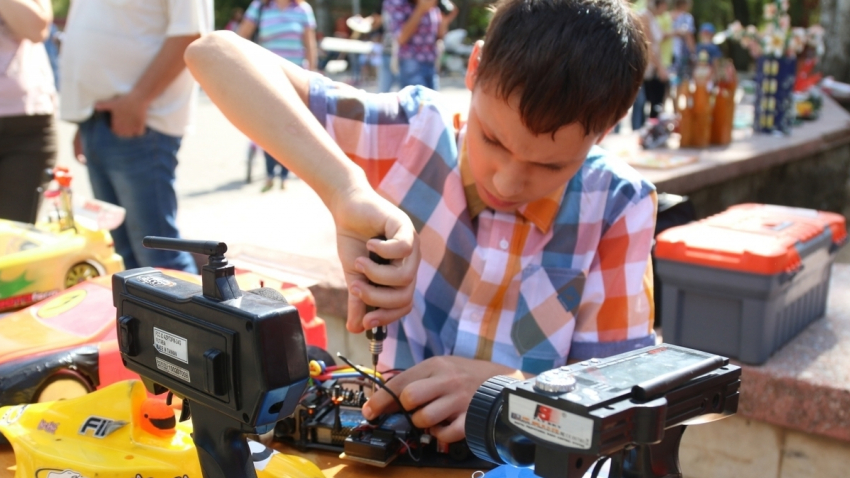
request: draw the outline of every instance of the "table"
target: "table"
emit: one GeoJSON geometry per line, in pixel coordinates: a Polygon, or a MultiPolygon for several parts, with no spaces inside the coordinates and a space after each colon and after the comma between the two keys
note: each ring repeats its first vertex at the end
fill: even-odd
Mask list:
{"type": "MultiPolygon", "coordinates": [[[[332,453],[317,451],[300,452],[283,444],[275,443],[273,447],[281,452],[299,455],[306,458],[316,464],[327,478],[377,477],[386,478],[433,478],[434,474],[439,474],[440,478],[470,478],[475,470],[469,469],[422,468],[395,466],[390,466],[386,468],[379,468],[364,464],[345,462],[332,453]]],[[[11,446],[7,445],[0,445],[0,478],[11,478],[15,474],[8,469],[15,464],[14,456],[11,446]]]]}

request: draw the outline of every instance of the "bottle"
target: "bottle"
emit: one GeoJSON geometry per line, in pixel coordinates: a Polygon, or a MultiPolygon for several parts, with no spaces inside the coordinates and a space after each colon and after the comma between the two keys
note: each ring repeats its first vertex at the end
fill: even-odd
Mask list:
{"type": "Polygon", "coordinates": [[[691,80],[688,78],[683,78],[677,89],[676,100],[676,108],[679,113],[679,118],[680,148],[693,147],[693,137],[692,133],[693,127],[693,100],[691,92],[691,80]]]}
{"type": "Polygon", "coordinates": [[[707,52],[703,51],[700,54],[698,63],[694,69],[694,83],[692,117],[692,146],[696,148],[704,148],[709,145],[711,133],[711,97],[709,87],[709,83],[711,79],[711,68],[708,62],[708,57],[707,52]]]}
{"type": "Polygon", "coordinates": [[[64,167],[55,167],[52,172],[53,180],[57,182],[58,187],[44,192],[44,196],[50,203],[49,221],[57,223],[59,232],[75,228],[70,185],[72,177],[68,169],[64,167]]]}
{"type": "Polygon", "coordinates": [[[735,105],[735,94],[737,86],[737,75],[733,64],[731,60],[725,59],[720,62],[717,74],[717,90],[714,105],[712,118],[711,136],[710,141],[712,145],[726,145],[730,143],[732,134],[735,105]]]}

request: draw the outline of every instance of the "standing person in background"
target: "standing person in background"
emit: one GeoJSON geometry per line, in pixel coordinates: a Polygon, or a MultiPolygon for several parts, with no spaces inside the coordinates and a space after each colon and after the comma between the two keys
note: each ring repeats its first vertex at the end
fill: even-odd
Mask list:
{"type": "Polygon", "coordinates": [[[176,224],[177,200],[174,188],[177,154],[196,102],[198,87],[185,66],[183,55],[186,45],[213,29],[212,0],[173,0],[158,2],[117,2],[106,0],[74,0],[71,4],[64,36],[61,59],[61,119],[79,124],[74,146],[76,158],[87,166],[95,198],[125,207],[126,222],[112,232],[116,250],[123,258],[126,268],[150,266],[196,272],[197,268],[190,253],[143,248],[142,239],[149,235],[177,238],[179,234],[176,224]]]}
{"type": "Polygon", "coordinates": [[[695,24],[694,19],[690,12],[692,4],[690,0],[675,0],[672,16],[673,20],[673,65],[671,69],[673,89],[671,93],[673,100],[673,106],[674,112],[678,113],[680,107],[678,99],[689,86],[695,54],[695,24]]]}
{"type": "Polygon", "coordinates": [[[650,103],[653,107],[649,115],[650,119],[657,117],[658,113],[654,106],[663,103],[664,85],[668,79],[668,73],[662,62],[661,53],[661,45],[664,39],[664,33],[658,21],[658,16],[664,13],[667,8],[667,0],[648,0],[647,7],[639,13],[639,18],[648,43],[648,62],[644,76],[644,82],[633,107],[632,116],[632,128],[636,131],[643,127],[646,120],[645,103],[650,103]]]}
{"type": "Polygon", "coordinates": [[[378,82],[379,92],[384,93],[391,91],[393,85],[398,82],[398,74],[397,62],[393,66],[393,56],[398,48],[391,30],[392,21],[388,12],[384,7],[385,0],[381,2],[376,18],[380,19],[379,28],[381,43],[381,60],[378,71],[378,82]]]}
{"type": "Polygon", "coordinates": [[[714,25],[709,22],[701,23],[699,34],[699,41],[696,47],[696,53],[697,61],[704,61],[713,67],[715,67],[718,60],[722,58],[722,53],[718,45],[713,43],[713,37],[716,31],[714,25]]]}
{"type": "Polygon", "coordinates": [[[692,60],[695,53],[695,22],[691,12],[691,0],[676,0],[674,9],[672,13],[673,25],[673,71],[677,79],[677,82],[681,84],[685,79],[690,77],[690,72],[692,60]]]}
{"type": "Polygon", "coordinates": [[[224,29],[230,31],[237,31],[244,17],[244,9],[238,7],[232,8],[230,20],[226,24],[224,29]]]}
{"type": "Polygon", "coordinates": [[[672,73],[673,53],[673,39],[675,35],[672,24],[672,17],[669,11],[669,0],[665,0],[664,12],[657,16],[658,22],[663,34],[663,39],[660,46],[660,52],[662,67],[667,71],[667,80],[662,81],[662,91],[660,97],[654,97],[655,103],[650,102],[651,111],[649,117],[657,117],[658,114],[664,111],[665,103],[669,94],[670,86],[670,74],[672,73]],[[656,116],[652,116],[653,111],[656,116]]]}
{"type": "MultiPolygon", "coordinates": [[[[244,38],[253,39],[261,46],[301,67],[313,71],[317,71],[318,53],[316,34],[316,20],[311,6],[304,0],[253,0],[245,13],[244,19],[236,32],[244,38]]],[[[268,153],[264,152],[267,176],[261,192],[266,192],[272,189],[277,169],[280,179],[280,188],[284,189],[289,170],[277,161],[268,153]]]]}
{"type": "Polygon", "coordinates": [[[412,85],[420,85],[433,89],[438,89],[435,66],[437,59],[437,41],[457,14],[458,10],[453,4],[450,12],[444,17],[437,5],[440,0],[385,0],[383,7],[388,13],[391,23],[389,30],[399,46],[398,55],[399,82],[401,88],[412,85]]]}
{"type": "Polygon", "coordinates": [[[56,93],[53,74],[43,42],[48,36],[52,18],[52,6],[50,0],[0,0],[0,218],[32,223],[36,219],[39,197],[37,189],[44,184],[44,169],[53,165],[56,158],[56,134],[53,116],[55,111],[56,93]]]}

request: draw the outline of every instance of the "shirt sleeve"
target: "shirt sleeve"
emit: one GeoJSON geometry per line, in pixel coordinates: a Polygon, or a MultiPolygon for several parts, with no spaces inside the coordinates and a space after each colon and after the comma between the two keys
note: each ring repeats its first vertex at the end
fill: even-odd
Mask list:
{"type": "Polygon", "coordinates": [[[657,194],[653,189],[639,200],[629,204],[603,235],[597,247],[597,253],[587,277],[602,285],[594,288],[595,292],[593,297],[583,299],[576,321],[576,327],[570,352],[570,360],[583,360],[596,357],[604,357],[655,344],[655,335],[652,329],[654,316],[653,279],[650,255],[655,227],[657,194]]]}
{"type": "Polygon", "coordinates": [[[166,37],[194,35],[207,33],[213,31],[213,11],[212,0],[168,0],[168,8],[169,20],[166,32],[166,37]]]}
{"type": "Polygon", "coordinates": [[[410,111],[418,109],[418,100],[410,95],[399,93],[380,94],[368,93],[345,84],[335,82],[316,73],[310,80],[309,109],[347,156],[364,169],[371,184],[375,189],[395,162],[410,130],[408,119],[410,111]]]}
{"type": "Polygon", "coordinates": [[[407,0],[385,0],[383,6],[390,20],[389,30],[394,38],[397,38],[401,31],[403,26],[409,15],[410,14],[406,12],[407,0]]]}
{"type": "Polygon", "coordinates": [[[311,6],[305,1],[301,3],[301,6],[304,10],[305,16],[304,21],[305,19],[305,27],[310,28],[316,30],[316,21],[315,17],[314,12],[311,6]]]}
{"type": "Polygon", "coordinates": [[[244,14],[244,18],[250,21],[256,25],[258,22],[260,4],[260,0],[255,0],[250,3],[244,14]]]}

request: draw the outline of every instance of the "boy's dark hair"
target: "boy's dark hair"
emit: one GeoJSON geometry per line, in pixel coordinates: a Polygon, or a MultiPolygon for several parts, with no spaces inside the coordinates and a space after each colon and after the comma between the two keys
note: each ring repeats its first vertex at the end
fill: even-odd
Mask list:
{"type": "Polygon", "coordinates": [[[637,17],[623,0],[500,0],[487,31],[475,82],[506,101],[516,92],[520,95],[519,109],[523,123],[534,134],[554,133],[563,126],[576,122],[583,124],[586,134],[602,134],[622,118],[631,106],[642,83],[647,61],[647,45],[637,17]]]}

